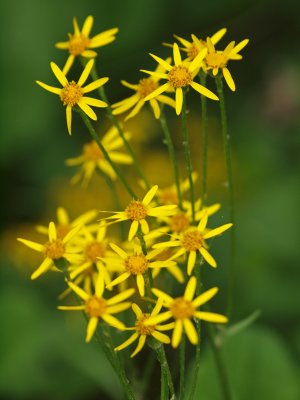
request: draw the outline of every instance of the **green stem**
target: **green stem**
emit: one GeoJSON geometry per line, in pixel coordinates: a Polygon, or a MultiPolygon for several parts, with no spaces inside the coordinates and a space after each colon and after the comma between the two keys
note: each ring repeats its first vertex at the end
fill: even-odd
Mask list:
{"type": "MultiPolygon", "coordinates": [[[[234,194],[233,179],[231,157],[230,140],[230,136],[228,131],[228,127],[226,110],[222,76],[219,75],[215,77],[219,99],[221,120],[223,143],[225,157],[227,177],[228,186],[229,194],[229,206],[230,222],[235,223],[234,202],[234,194]]],[[[232,312],[233,302],[233,295],[235,283],[235,230],[231,228],[230,237],[230,263],[228,271],[228,282],[227,305],[227,314],[230,318],[232,312]]]]}
{"type": "Polygon", "coordinates": [[[222,349],[218,346],[217,345],[214,339],[215,334],[213,325],[208,324],[208,336],[213,352],[217,368],[219,378],[222,391],[223,399],[226,400],[232,400],[232,396],[229,382],[226,369],[225,366],[222,353],[222,349]]]}
{"type": "Polygon", "coordinates": [[[85,124],[88,129],[90,134],[97,144],[103,154],[105,158],[113,169],[120,180],[127,191],[129,195],[135,199],[137,199],[137,197],[131,188],[127,181],[123,175],[119,170],[111,159],[108,153],[105,149],[98,136],[90,121],[90,120],[84,112],[80,109],[76,110],[78,111],[85,124]]]}
{"type": "MultiPolygon", "coordinates": [[[[135,168],[137,173],[144,182],[147,189],[149,190],[151,186],[149,182],[143,173],[141,169],[138,161],[135,154],[126,138],[123,130],[119,122],[117,116],[113,115],[111,106],[103,86],[99,88],[98,87],[98,91],[102,100],[106,102],[108,106],[106,109],[107,115],[108,117],[116,128],[125,146],[133,161],[133,164],[135,168]]],[[[97,72],[95,66],[91,69],[91,75],[94,80],[100,79],[97,72]]]]}
{"type": "Polygon", "coordinates": [[[174,146],[168,125],[167,124],[166,118],[164,113],[161,109],[160,122],[165,138],[165,142],[167,145],[170,159],[173,169],[173,171],[175,182],[178,198],[178,204],[180,209],[182,209],[182,196],[180,188],[180,183],[178,165],[176,158],[174,146]]]}
{"type": "MultiPolygon", "coordinates": [[[[207,99],[205,95],[201,95],[201,114],[202,136],[202,204],[206,204],[207,194],[207,169],[208,149],[208,129],[207,106],[207,99]]],[[[202,71],[200,74],[200,79],[201,85],[206,86],[206,74],[202,71]]]]}
{"type": "Polygon", "coordinates": [[[179,393],[179,400],[184,400],[185,392],[185,354],[186,340],[185,335],[183,335],[181,340],[179,352],[179,362],[180,374],[179,393]]]}
{"type": "Polygon", "coordinates": [[[183,101],[181,115],[182,119],[183,141],[183,147],[187,170],[190,189],[190,197],[192,209],[192,218],[194,224],[195,222],[195,206],[194,185],[192,175],[192,167],[190,150],[189,139],[189,135],[187,127],[186,108],[186,95],[184,89],[183,91],[183,101]]]}

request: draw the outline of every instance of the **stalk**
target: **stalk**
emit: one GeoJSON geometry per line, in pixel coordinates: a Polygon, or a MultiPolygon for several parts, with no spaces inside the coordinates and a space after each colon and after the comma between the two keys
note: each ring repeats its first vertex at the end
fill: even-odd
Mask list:
{"type": "MultiPolygon", "coordinates": [[[[202,196],[202,204],[206,204],[207,194],[207,170],[208,148],[208,129],[207,106],[207,99],[205,95],[201,95],[201,116],[202,138],[202,192],[201,190],[202,196]]],[[[206,86],[206,75],[203,71],[200,74],[200,79],[201,85],[206,86]]]]}

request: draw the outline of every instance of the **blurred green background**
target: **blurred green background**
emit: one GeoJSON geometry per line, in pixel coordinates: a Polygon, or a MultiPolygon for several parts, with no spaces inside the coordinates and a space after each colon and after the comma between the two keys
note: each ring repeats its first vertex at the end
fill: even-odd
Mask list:
{"type": "MultiPolygon", "coordinates": [[[[6,1],[1,2],[2,80],[0,158],[2,181],[0,299],[0,399],[18,399],[122,399],[120,389],[113,373],[96,346],[84,344],[84,327],[81,320],[56,312],[57,296],[64,287],[58,278],[49,274],[32,283],[28,277],[40,258],[16,242],[17,235],[37,240],[34,225],[54,218],[56,206],[64,205],[74,217],[91,207],[102,208],[101,199],[106,192],[103,181],[94,179],[87,191],[67,184],[75,171],[65,167],[64,160],[79,154],[81,144],[90,139],[75,115],[72,138],[67,135],[64,111],[56,97],[40,89],[34,82],[36,78],[52,85],[56,84],[49,65],[52,60],[62,67],[67,54],[54,48],[54,43],[67,39],[67,33],[72,31],[72,17],[77,16],[81,26],[87,14],[95,17],[93,35],[117,25],[120,29],[116,42],[99,50],[98,66],[101,76],[110,76],[106,89],[113,103],[130,95],[129,91],[120,85],[121,78],[136,83],[141,77],[140,68],[154,68],[149,51],[161,56],[168,55],[169,50],[161,46],[161,42],[170,42],[174,33],[187,38],[193,33],[204,38],[225,26],[229,29],[220,46],[249,37],[251,42],[243,51],[244,61],[229,64],[238,88],[235,94],[226,89],[226,96],[232,143],[237,213],[237,280],[235,298],[234,321],[244,318],[256,309],[261,310],[261,316],[250,328],[227,341],[224,351],[236,400],[299,400],[300,311],[299,286],[300,275],[299,248],[299,159],[300,97],[299,6],[297,1],[274,2],[268,1],[219,1],[207,2],[159,0],[93,1],[6,1]]],[[[159,126],[147,111],[127,126],[134,132],[133,143],[146,170],[155,184],[171,184],[171,174],[161,177],[161,170],[156,166],[158,161],[169,168],[161,142],[159,126]]],[[[211,202],[222,200],[221,220],[227,218],[224,164],[217,105],[210,103],[209,191],[211,202]]],[[[204,348],[198,397],[207,400],[220,400],[220,394],[210,352],[204,348]]],[[[193,146],[193,159],[195,168],[201,167],[199,137],[201,128],[199,97],[193,96],[189,120],[193,146]]],[[[207,281],[226,289],[226,273],[221,268],[216,272],[205,272],[207,281]]],[[[181,152],[179,121],[169,112],[177,146],[181,152]]],[[[102,111],[98,130],[103,133],[108,126],[102,111]]],[[[138,379],[143,361],[143,356],[137,359],[136,374],[138,379]]],[[[220,294],[217,308],[223,311],[225,295],[220,294]]],[[[220,259],[226,248],[215,248],[220,259]]]]}

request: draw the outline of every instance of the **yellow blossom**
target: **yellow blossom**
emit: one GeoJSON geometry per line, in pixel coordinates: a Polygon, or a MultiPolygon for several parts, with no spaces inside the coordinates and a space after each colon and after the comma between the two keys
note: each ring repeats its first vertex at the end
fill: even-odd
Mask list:
{"type": "Polygon", "coordinates": [[[63,50],[68,50],[70,54],[65,65],[63,70],[64,74],[67,74],[71,67],[74,61],[75,57],[80,56],[87,58],[93,58],[97,56],[97,52],[92,49],[104,46],[110,43],[115,40],[115,36],[118,32],[118,28],[113,28],[100,33],[95,36],[91,38],[89,37],[93,24],[94,20],[92,16],[88,16],[85,20],[81,31],[79,28],[78,23],[76,18],[73,18],[74,33],[69,35],[69,40],[65,42],[60,42],[56,43],[56,47],[63,50]]]}
{"type": "Polygon", "coordinates": [[[94,64],[94,60],[90,60],[85,67],[77,83],[74,81],[69,82],[65,75],[54,62],[49,63],[56,78],[63,87],[59,88],[51,86],[39,81],[35,82],[46,90],[58,95],[64,106],[66,106],[66,116],[68,132],[71,136],[72,108],[77,104],[87,116],[94,120],[97,120],[97,116],[90,106],[103,108],[109,106],[104,101],[89,97],[83,96],[86,94],[102,86],[110,79],[106,77],[98,79],[84,87],[83,86],[87,79],[94,64]]]}
{"type": "Polygon", "coordinates": [[[196,319],[217,323],[227,323],[228,321],[227,317],[220,314],[209,312],[204,312],[199,310],[200,307],[214,297],[218,291],[217,286],[206,291],[195,298],[194,297],[197,285],[197,281],[195,277],[191,277],[188,282],[183,296],[174,298],[160,290],[155,288],[151,290],[157,297],[163,301],[163,305],[170,310],[150,318],[145,323],[146,326],[150,325],[155,325],[173,318],[175,322],[171,343],[174,348],[177,348],[181,340],[183,331],[185,332],[190,342],[195,345],[198,343],[199,339],[197,332],[191,320],[196,319]]]}
{"type": "Polygon", "coordinates": [[[194,81],[194,79],[197,74],[207,52],[206,47],[201,51],[191,63],[182,60],[178,45],[174,42],[173,51],[174,67],[156,55],[150,54],[155,60],[167,70],[167,73],[159,73],[145,70],[141,70],[151,76],[155,76],[169,81],[161,86],[160,86],[145,98],[145,101],[156,98],[164,92],[170,90],[175,90],[176,115],[181,113],[183,101],[183,89],[190,86],[199,93],[213,100],[219,100],[215,94],[200,84],[194,81]]]}

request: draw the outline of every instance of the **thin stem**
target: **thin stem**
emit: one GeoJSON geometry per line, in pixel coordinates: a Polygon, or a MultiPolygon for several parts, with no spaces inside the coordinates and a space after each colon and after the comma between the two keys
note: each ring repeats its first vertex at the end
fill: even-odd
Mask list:
{"type": "MultiPolygon", "coordinates": [[[[219,99],[221,120],[223,143],[225,157],[227,177],[228,186],[229,194],[229,206],[230,222],[235,223],[234,202],[234,194],[233,179],[231,157],[230,140],[230,136],[228,131],[228,127],[226,110],[222,76],[219,75],[215,77],[219,99]]],[[[230,237],[230,263],[228,271],[228,282],[227,305],[227,315],[230,316],[232,312],[233,302],[233,295],[235,283],[235,230],[231,228],[230,237]]]]}
{"type": "Polygon", "coordinates": [[[186,95],[184,89],[183,91],[183,102],[181,115],[182,119],[183,141],[183,147],[187,170],[190,189],[190,197],[192,209],[192,218],[194,224],[195,222],[195,206],[194,185],[192,175],[192,167],[190,150],[189,139],[189,135],[187,127],[186,108],[186,95]]]}
{"type": "MultiPolygon", "coordinates": [[[[137,173],[143,181],[144,182],[147,189],[150,189],[151,186],[149,182],[143,173],[141,169],[138,161],[135,154],[130,145],[124,134],[124,132],[119,122],[117,117],[113,115],[111,106],[103,86],[97,89],[99,93],[102,100],[106,102],[108,105],[107,109],[106,107],[106,112],[108,117],[116,128],[119,134],[119,135],[122,139],[125,146],[133,161],[133,164],[135,168],[137,173]]],[[[99,79],[98,73],[97,72],[95,66],[92,67],[91,74],[92,78],[95,80],[99,79]]]]}
{"type": "Polygon", "coordinates": [[[218,346],[217,345],[214,339],[215,334],[213,325],[208,324],[208,336],[213,352],[217,368],[219,378],[222,391],[223,399],[226,400],[232,400],[232,397],[231,390],[224,362],[222,353],[222,349],[218,346]]]}
{"type": "Polygon", "coordinates": [[[174,146],[168,125],[167,124],[166,118],[164,113],[161,109],[160,122],[165,138],[165,142],[167,145],[170,159],[173,169],[173,171],[175,182],[178,198],[178,204],[180,209],[182,209],[182,196],[180,188],[180,183],[178,165],[176,158],[174,146]]]}
{"type": "Polygon", "coordinates": [[[180,373],[179,392],[179,400],[184,400],[185,392],[185,357],[186,339],[184,334],[182,337],[182,339],[180,344],[179,355],[179,363],[180,373]]]}
{"type": "MultiPolygon", "coordinates": [[[[207,170],[208,148],[208,129],[207,106],[207,99],[205,95],[201,95],[201,116],[202,138],[202,193],[202,203],[205,204],[207,197],[207,170]]],[[[206,75],[203,71],[200,74],[200,79],[201,85],[206,86],[206,75]]]]}
{"type": "Polygon", "coordinates": [[[91,123],[89,118],[86,115],[81,109],[76,110],[78,111],[85,124],[88,129],[90,134],[97,144],[103,154],[105,158],[113,169],[120,180],[127,191],[129,195],[135,199],[137,199],[137,197],[131,188],[127,181],[123,175],[116,166],[114,162],[111,159],[108,153],[99,139],[97,134],[91,123]]]}

